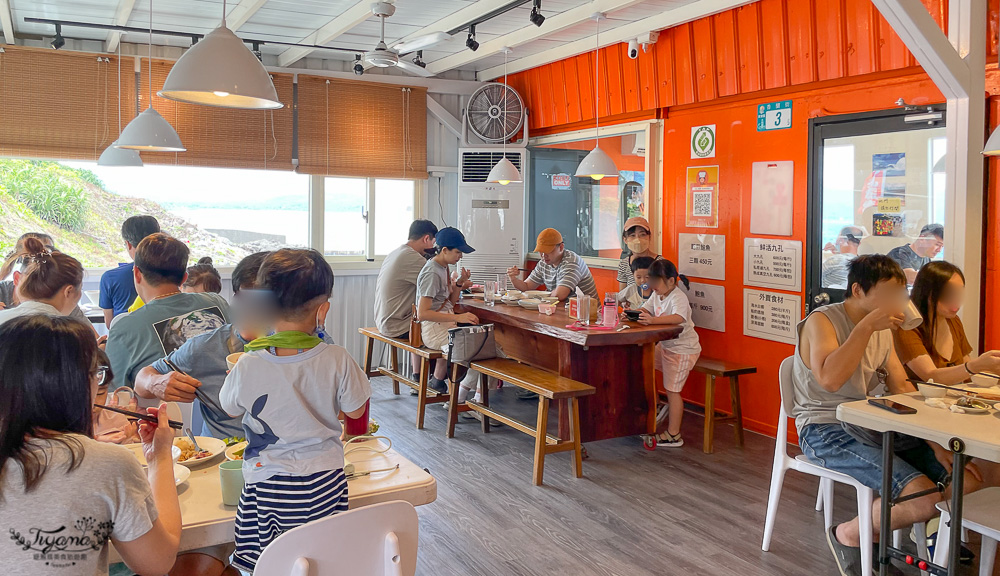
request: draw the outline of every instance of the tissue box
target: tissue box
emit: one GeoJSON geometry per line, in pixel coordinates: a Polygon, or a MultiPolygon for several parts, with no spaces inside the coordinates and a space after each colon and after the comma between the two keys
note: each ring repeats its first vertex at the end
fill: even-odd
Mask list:
{"type": "MultiPolygon", "coordinates": [[[[571,319],[578,320],[583,320],[580,315],[578,298],[574,297],[569,299],[569,315],[571,319]]],[[[589,319],[592,323],[597,321],[600,310],[599,300],[593,298],[589,298],[590,302],[590,317],[589,319]]]]}

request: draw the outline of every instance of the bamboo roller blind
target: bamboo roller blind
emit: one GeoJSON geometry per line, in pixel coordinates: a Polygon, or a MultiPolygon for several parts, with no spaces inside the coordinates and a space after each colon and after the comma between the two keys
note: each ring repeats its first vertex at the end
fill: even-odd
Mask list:
{"type": "MultiPolygon", "coordinates": [[[[31,158],[95,160],[118,136],[118,82],[116,57],[93,54],[11,46],[5,46],[6,53],[0,54],[0,155],[31,158]]],[[[299,75],[299,171],[310,174],[394,178],[426,179],[426,90],[337,79],[299,75]]],[[[248,111],[183,104],[156,96],[174,62],[153,59],[153,106],[177,131],[188,151],[181,153],[141,153],[145,163],[237,168],[292,169],[293,129],[293,77],[289,74],[271,74],[278,94],[285,107],[274,111],[248,111]]],[[[134,57],[123,57],[121,78],[122,124],[126,125],[136,115],[134,57]]],[[[148,107],[149,60],[141,59],[139,112],[148,107]]]]}
{"type": "Polygon", "coordinates": [[[310,174],[326,174],[344,176],[426,179],[427,175],[427,149],[426,89],[353,81],[299,75],[299,171],[310,174]]]}

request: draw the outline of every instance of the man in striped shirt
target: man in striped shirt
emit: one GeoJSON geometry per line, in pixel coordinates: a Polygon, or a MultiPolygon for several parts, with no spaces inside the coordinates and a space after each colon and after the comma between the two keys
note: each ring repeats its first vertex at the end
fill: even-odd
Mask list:
{"type": "Polygon", "coordinates": [[[518,276],[520,270],[516,267],[511,267],[507,272],[512,284],[519,290],[534,290],[544,284],[551,292],[551,296],[564,300],[575,295],[578,286],[586,296],[597,298],[598,294],[592,274],[583,259],[572,251],[566,251],[562,236],[556,229],[547,228],[538,235],[535,250],[540,255],[541,259],[526,280],[522,281],[518,276]]]}

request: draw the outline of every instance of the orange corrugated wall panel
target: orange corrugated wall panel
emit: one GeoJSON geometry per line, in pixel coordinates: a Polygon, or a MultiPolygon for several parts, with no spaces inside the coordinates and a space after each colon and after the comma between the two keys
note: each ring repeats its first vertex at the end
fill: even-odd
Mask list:
{"type": "Polygon", "coordinates": [[[739,74],[741,92],[752,92],[764,89],[763,78],[763,59],[760,14],[760,2],[735,9],[737,26],[737,45],[740,69],[739,74]]]}
{"type": "Polygon", "coordinates": [[[715,69],[718,97],[735,95],[741,93],[740,86],[738,40],[736,29],[736,12],[731,10],[719,14],[713,17],[716,59],[715,69]]]}
{"type": "Polygon", "coordinates": [[[844,4],[846,0],[815,0],[815,43],[817,74],[818,80],[827,80],[845,77],[846,59],[851,56],[845,52],[846,39],[845,10],[844,4]]]}

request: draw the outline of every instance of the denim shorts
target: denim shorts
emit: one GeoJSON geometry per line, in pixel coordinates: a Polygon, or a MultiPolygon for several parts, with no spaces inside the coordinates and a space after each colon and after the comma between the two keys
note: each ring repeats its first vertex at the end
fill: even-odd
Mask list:
{"type": "MultiPolygon", "coordinates": [[[[847,432],[841,424],[808,424],[799,431],[799,443],[805,457],[815,463],[835,471],[849,475],[864,485],[880,493],[882,486],[882,446],[859,440],[847,432]]],[[[913,442],[911,438],[904,438],[912,441],[902,442],[898,436],[893,462],[892,485],[892,499],[898,498],[905,486],[920,476],[927,476],[933,483],[945,482],[948,476],[947,471],[937,459],[931,447],[925,442],[913,442]]]]}

